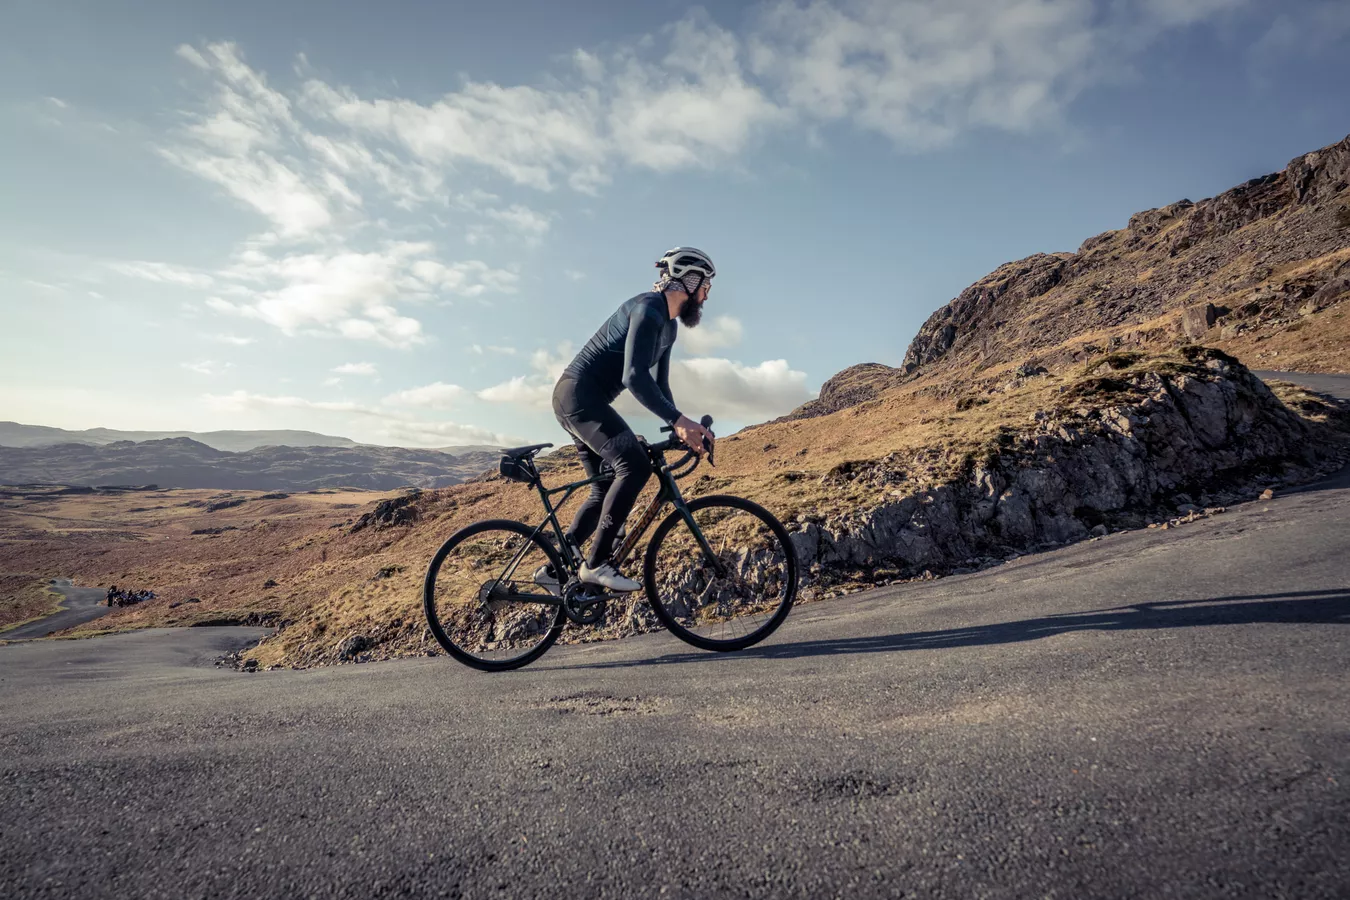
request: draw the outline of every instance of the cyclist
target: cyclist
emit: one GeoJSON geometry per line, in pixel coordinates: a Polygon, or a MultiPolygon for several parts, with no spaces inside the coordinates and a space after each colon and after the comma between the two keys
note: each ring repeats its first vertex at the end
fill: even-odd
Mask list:
{"type": "Polygon", "coordinates": [[[593,484],[565,535],[576,548],[594,533],[589,553],[579,568],[579,580],[617,592],[637,591],[641,584],[619,574],[609,559],[615,539],[651,472],[646,452],[612,403],[626,387],[646,409],[674,428],[674,433],[697,453],[704,454],[704,439],[711,446],[713,433],[678,411],[669,388],[670,354],[677,335],[677,319],[689,328],[697,326],[716,270],[708,255],[692,247],[675,247],[655,263],[660,273],[651,291],[626,300],[585,345],[559,379],[551,399],[556,418],[573,439],[588,477],[598,476],[603,461],[613,468],[612,478],[593,484]]]}

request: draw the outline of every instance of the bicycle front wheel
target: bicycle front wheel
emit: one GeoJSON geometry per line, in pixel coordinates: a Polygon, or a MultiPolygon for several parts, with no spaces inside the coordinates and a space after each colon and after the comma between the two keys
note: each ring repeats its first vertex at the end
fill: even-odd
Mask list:
{"type": "Polygon", "coordinates": [[[796,597],[798,575],[795,550],[784,527],[773,515],[751,501],[731,496],[705,496],[688,503],[688,517],[676,509],[658,527],[646,552],[644,570],[645,590],[659,621],[677,637],[701,649],[724,651],[742,650],[764,639],[783,623],[796,597]]]}
{"type": "Polygon", "coordinates": [[[522,523],[508,520],[489,520],[470,525],[451,536],[433,558],[424,581],[424,608],[431,632],[444,649],[459,662],[488,672],[519,668],[537,659],[556,641],[564,625],[558,578],[565,570],[553,546],[522,523]]]}

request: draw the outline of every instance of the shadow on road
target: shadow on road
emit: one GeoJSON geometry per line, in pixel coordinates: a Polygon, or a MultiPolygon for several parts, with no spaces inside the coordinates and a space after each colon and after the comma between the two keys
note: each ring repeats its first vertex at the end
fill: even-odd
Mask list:
{"type": "Polygon", "coordinates": [[[1283,491],[1280,495],[1288,495],[1350,488],[1350,466],[1346,466],[1323,479],[1312,483],[1283,491]]]}
{"type": "MultiPolygon", "coordinates": [[[[957,629],[826,640],[779,643],[753,647],[734,655],[774,659],[1006,644],[1037,639],[1070,632],[1152,629],[1251,624],[1350,624],[1350,588],[1335,588],[1319,591],[1225,597],[1197,600],[1168,601],[1040,617],[1027,620],[957,629]]],[[[689,652],[644,659],[593,663],[559,668],[611,668],[693,662],[720,658],[722,654],[689,652]]]]}

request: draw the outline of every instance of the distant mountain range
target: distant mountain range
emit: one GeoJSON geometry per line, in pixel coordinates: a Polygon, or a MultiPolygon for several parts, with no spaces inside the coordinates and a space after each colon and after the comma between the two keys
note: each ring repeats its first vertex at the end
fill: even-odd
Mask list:
{"type": "Polygon", "coordinates": [[[121,441],[143,442],[175,438],[187,438],[217,450],[239,452],[266,446],[311,447],[357,447],[358,443],[348,438],[295,430],[274,430],[254,431],[224,430],[201,433],[189,431],[128,431],[104,428],[95,428],[77,431],[5,421],[0,423],[0,447],[39,447],[71,443],[94,445],[105,445],[121,441]]]}
{"type": "Polygon", "coordinates": [[[97,429],[81,432],[4,423],[0,425],[0,484],[133,485],[153,484],[163,488],[194,488],[293,491],[343,487],[385,491],[406,486],[437,488],[459,483],[495,467],[499,449],[479,446],[443,450],[398,448],[356,444],[348,439],[305,432],[273,431],[248,432],[226,431],[198,435],[202,440],[181,436],[147,440],[102,440],[110,435],[139,433],[97,429]],[[36,443],[54,434],[83,436],[83,442],[36,443]],[[235,452],[207,444],[206,440],[245,448],[235,452]],[[25,446],[3,446],[8,440],[28,440],[25,446]],[[315,440],[337,442],[328,445],[309,443],[315,440]],[[279,439],[306,443],[282,444],[279,439]]]}

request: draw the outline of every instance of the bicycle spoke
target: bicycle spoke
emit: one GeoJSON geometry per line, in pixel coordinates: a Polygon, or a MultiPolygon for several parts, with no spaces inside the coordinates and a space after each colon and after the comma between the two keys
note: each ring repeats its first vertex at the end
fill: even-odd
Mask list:
{"type": "Polygon", "coordinates": [[[546,581],[553,562],[548,552],[515,522],[487,522],[472,526],[451,538],[432,563],[424,592],[424,603],[432,632],[445,649],[462,662],[482,668],[510,668],[532,660],[556,639],[561,609],[556,603],[530,601],[529,597],[553,598],[558,584],[546,581]]]}
{"type": "Polygon", "coordinates": [[[758,506],[736,498],[708,497],[690,503],[693,527],[681,517],[673,517],[661,526],[648,553],[648,594],[663,623],[684,640],[707,649],[736,649],[757,642],[778,626],[790,605],[796,590],[795,557],[781,525],[758,506]],[[695,527],[714,556],[706,558],[695,527]]]}

